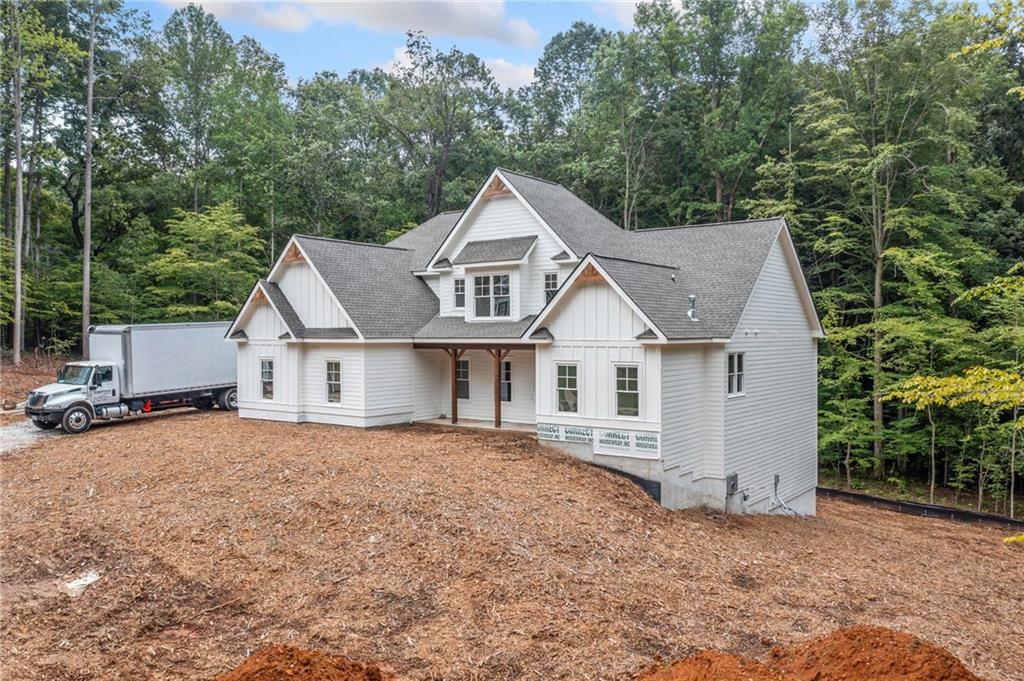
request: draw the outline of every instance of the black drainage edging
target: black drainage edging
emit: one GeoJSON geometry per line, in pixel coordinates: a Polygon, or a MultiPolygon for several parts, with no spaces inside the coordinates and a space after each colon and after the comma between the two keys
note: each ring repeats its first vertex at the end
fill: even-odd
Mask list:
{"type": "Polygon", "coordinates": [[[949,520],[998,526],[1010,529],[1024,529],[1024,520],[1014,519],[993,514],[983,513],[937,505],[886,498],[854,492],[818,486],[816,491],[819,496],[839,499],[911,515],[949,520]]]}
{"type": "Polygon", "coordinates": [[[589,463],[591,465],[627,479],[638,486],[649,496],[660,505],[661,501],[661,483],[657,481],[651,481],[629,473],[596,463],[589,463]]]}

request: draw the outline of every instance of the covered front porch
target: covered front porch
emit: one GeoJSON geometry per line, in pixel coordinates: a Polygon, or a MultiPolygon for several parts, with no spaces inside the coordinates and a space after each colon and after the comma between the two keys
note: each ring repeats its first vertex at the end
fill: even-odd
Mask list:
{"type": "Polygon", "coordinates": [[[520,343],[476,342],[420,342],[413,345],[417,352],[440,354],[443,365],[443,383],[435,388],[442,393],[442,411],[439,417],[416,419],[425,422],[481,428],[535,432],[535,354],[533,345],[520,343]]]}

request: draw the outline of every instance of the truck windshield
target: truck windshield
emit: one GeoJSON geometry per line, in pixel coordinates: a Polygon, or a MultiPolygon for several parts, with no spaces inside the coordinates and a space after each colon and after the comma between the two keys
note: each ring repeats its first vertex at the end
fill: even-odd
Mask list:
{"type": "Polygon", "coordinates": [[[93,369],[89,366],[73,365],[69,364],[62,367],[58,374],[58,383],[80,385],[86,385],[88,382],[93,369]]]}

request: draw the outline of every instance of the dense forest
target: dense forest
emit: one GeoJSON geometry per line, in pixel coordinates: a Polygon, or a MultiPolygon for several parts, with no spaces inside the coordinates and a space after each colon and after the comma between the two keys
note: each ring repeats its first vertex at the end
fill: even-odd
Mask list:
{"type": "Polygon", "coordinates": [[[280,60],[251,38],[231,39],[213,15],[194,5],[177,10],[161,29],[115,0],[2,1],[3,238],[0,242],[0,340],[18,362],[23,351],[75,353],[89,323],[230,318],[292,232],[368,241],[384,242],[438,212],[465,206],[491,169],[500,165],[560,182],[626,229],[786,215],[828,335],[820,358],[820,446],[822,466],[850,479],[919,480],[1010,513],[1023,466],[1020,450],[1024,383],[1024,7],[1016,0],[979,8],[920,0],[830,0],[812,7],[793,0],[689,0],[639,5],[633,30],[613,33],[579,21],[547,43],[530,86],[502,91],[480,57],[457,49],[437,50],[422,33],[409,33],[405,58],[387,69],[329,71],[290,83],[280,60]]]}

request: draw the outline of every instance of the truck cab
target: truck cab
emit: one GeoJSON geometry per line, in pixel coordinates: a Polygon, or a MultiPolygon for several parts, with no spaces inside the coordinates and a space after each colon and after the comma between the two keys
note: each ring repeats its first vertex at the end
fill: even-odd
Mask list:
{"type": "Polygon", "coordinates": [[[68,432],[81,432],[88,428],[88,424],[98,416],[106,416],[110,405],[119,405],[121,401],[121,369],[117,362],[99,360],[71,362],[62,366],[57,375],[57,381],[40,387],[31,392],[26,403],[26,413],[37,427],[48,430],[63,425],[68,432]],[[65,412],[72,411],[68,419],[64,419],[65,412]]]}

